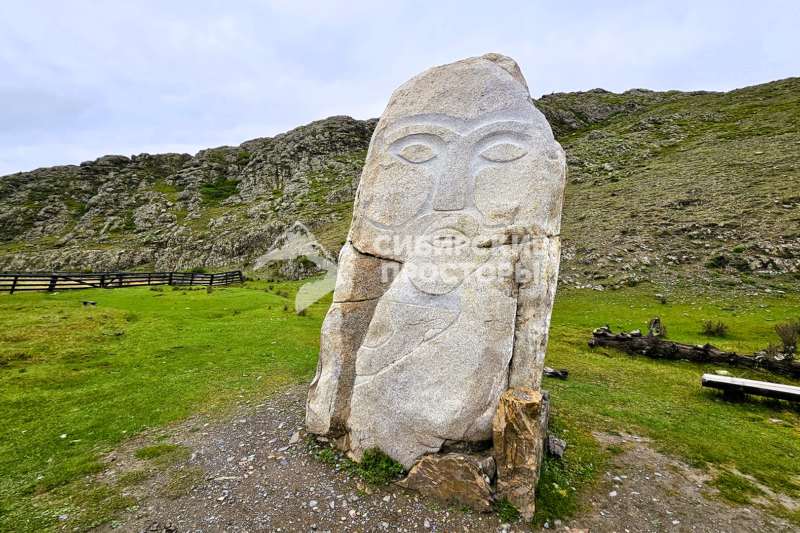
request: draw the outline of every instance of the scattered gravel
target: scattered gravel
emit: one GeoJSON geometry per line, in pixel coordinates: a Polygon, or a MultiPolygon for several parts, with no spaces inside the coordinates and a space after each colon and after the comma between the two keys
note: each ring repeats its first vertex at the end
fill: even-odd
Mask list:
{"type": "MultiPolygon", "coordinates": [[[[454,507],[429,501],[416,493],[391,484],[381,487],[366,485],[314,457],[303,426],[306,386],[299,385],[277,393],[256,407],[242,403],[229,422],[214,422],[205,415],[192,418],[174,427],[137,437],[106,458],[107,470],[96,477],[111,485],[125,473],[150,469],[155,471],[146,480],[125,490],[139,502],[120,517],[113,530],[111,523],[99,527],[98,532],[162,532],[166,533],[253,532],[395,532],[512,533],[533,530],[523,523],[502,524],[495,514],[465,513],[454,507]],[[153,444],[157,435],[170,435],[162,442],[182,445],[189,449],[188,459],[159,472],[149,463],[133,458],[134,450],[153,444]],[[181,491],[174,490],[176,480],[190,479],[197,477],[181,491]]],[[[734,508],[706,498],[711,477],[651,450],[645,438],[596,434],[602,444],[621,446],[625,452],[615,457],[617,472],[609,472],[583,499],[584,511],[569,520],[548,522],[547,528],[532,531],[590,531],[595,533],[693,532],[788,532],[797,530],[785,521],[770,517],[751,505],[734,508]]]]}

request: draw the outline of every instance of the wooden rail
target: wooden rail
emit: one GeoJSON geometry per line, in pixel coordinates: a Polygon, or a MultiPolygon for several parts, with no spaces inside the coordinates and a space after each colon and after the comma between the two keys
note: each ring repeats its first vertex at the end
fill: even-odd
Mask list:
{"type": "Polygon", "coordinates": [[[0,292],[41,291],[47,291],[98,288],[110,289],[115,288],[150,285],[162,285],[185,286],[199,285],[206,286],[221,286],[244,283],[244,278],[241,271],[230,271],[230,272],[207,274],[179,272],[151,272],[141,273],[119,272],[86,273],[64,272],[41,273],[19,272],[0,272],[0,292]]]}

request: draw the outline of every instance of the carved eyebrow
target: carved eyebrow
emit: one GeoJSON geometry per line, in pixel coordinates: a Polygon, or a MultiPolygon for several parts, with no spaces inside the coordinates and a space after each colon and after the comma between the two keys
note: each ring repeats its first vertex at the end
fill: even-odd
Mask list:
{"type": "Polygon", "coordinates": [[[384,140],[388,146],[406,137],[421,136],[432,136],[436,137],[442,141],[445,141],[461,134],[456,131],[448,127],[437,124],[415,122],[417,123],[399,125],[394,124],[384,132],[384,140]]]}
{"type": "Polygon", "coordinates": [[[467,120],[440,113],[434,113],[415,115],[401,118],[388,126],[384,132],[385,137],[393,136],[398,131],[409,127],[439,129],[444,129],[462,136],[466,136],[473,132],[486,126],[501,123],[506,123],[529,127],[535,125],[534,118],[516,110],[502,110],[483,115],[471,120],[467,120]]]}

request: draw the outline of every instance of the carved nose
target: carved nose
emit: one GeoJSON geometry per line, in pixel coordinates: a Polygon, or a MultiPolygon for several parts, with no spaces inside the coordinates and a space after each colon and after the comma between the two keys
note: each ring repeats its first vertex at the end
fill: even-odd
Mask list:
{"type": "MultiPolygon", "coordinates": [[[[437,211],[450,211],[463,210],[466,206],[466,201],[468,181],[468,165],[463,163],[459,164],[448,161],[436,185],[436,189],[432,204],[433,209],[437,211]]],[[[450,160],[459,158],[450,156],[450,160]]]]}

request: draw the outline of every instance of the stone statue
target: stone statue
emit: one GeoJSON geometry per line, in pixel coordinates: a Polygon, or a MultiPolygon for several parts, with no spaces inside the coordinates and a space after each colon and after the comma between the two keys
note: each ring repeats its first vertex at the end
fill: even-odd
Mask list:
{"type": "Polygon", "coordinates": [[[429,69],[395,90],[373,136],[356,197],[351,231],[339,257],[339,270],[332,305],[323,324],[319,364],[308,397],[306,421],[309,431],[332,439],[359,460],[365,450],[377,447],[409,469],[424,455],[441,451],[481,449],[491,447],[493,418],[502,394],[512,387],[539,390],[560,255],[559,229],[566,175],[565,155],[541,112],[535,108],[519,66],[509,57],[492,54],[429,69]]]}

